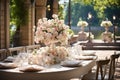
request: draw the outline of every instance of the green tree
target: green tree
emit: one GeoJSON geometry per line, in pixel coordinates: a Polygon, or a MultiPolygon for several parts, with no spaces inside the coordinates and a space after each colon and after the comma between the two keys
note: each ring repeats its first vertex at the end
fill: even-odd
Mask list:
{"type": "Polygon", "coordinates": [[[11,23],[16,25],[17,26],[23,25],[27,23],[28,21],[28,12],[26,8],[25,7],[25,1],[23,0],[10,0],[10,21],[11,23]]]}
{"type": "Polygon", "coordinates": [[[24,0],[10,0],[10,43],[14,45],[15,46],[19,46],[19,42],[20,38],[19,40],[20,36],[20,29],[21,25],[25,25],[28,21],[28,10],[26,9],[25,2],[24,0]],[[16,28],[17,29],[13,30],[14,26],[16,28]]]}
{"type": "Polygon", "coordinates": [[[86,5],[91,5],[95,8],[93,9],[96,10],[99,18],[104,18],[107,16],[104,15],[104,11],[108,8],[112,8],[110,7],[114,6],[118,8],[120,8],[120,0],[72,0],[75,2],[80,3],[84,3],[86,5]]]}
{"type": "MultiPolygon", "coordinates": [[[[97,25],[98,23],[97,15],[93,8],[94,7],[90,5],[86,5],[82,3],[80,3],[72,2],[71,7],[71,22],[72,26],[76,26],[78,21],[79,21],[80,17],[83,21],[84,20],[88,21],[87,17],[88,19],[88,15],[89,11],[93,16],[92,18],[92,22],[93,24],[91,25],[97,25]]],[[[68,18],[68,10],[65,11],[67,12],[65,17],[65,21],[67,24],[68,18]]]]}
{"type": "Polygon", "coordinates": [[[120,25],[119,20],[120,22],[119,16],[120,18],[120,0],[71,0],[76,3],[81,3],[85,5],[88,5],[93,6],[94,9],[97,13],[97,17],[99,18],[99,22],[100,22],[106,18],[106,17],[110,20],[112,21],[113,20],[112,17],[114,15],[117,17],[116,22],[117,23],[120,25]]]}

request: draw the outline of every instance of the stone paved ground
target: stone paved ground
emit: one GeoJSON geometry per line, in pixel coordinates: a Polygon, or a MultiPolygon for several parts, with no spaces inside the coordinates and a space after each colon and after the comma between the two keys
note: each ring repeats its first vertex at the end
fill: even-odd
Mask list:
{"type": "MultiPolygon", "coordinates": [[[[120,51],[107,50],[88,50],[91,51],[95,51],[97,56],[98,56],[98,59],[105,59],[106,57],[109,58],[110,56],[111,55],[115,53],[113,52],[116,52],[120,54],[120,51]]],[[[115,80],[120,80],[120,58],[119,56],[117,63],[115,75],[115,80]]]]}

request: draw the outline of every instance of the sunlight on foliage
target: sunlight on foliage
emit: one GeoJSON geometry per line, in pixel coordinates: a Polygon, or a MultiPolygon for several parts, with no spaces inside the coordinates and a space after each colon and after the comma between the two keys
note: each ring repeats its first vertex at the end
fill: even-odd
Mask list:
{"type": "Polygon", "coordinates": [[[98,17],[100,18],[104,17],[104,12],[107,8],[108,7],[112,7],[116,6],[120,8],[120,0],[73,0],[74,2],[79,3],[84,3],[86,5],[93,5],[95,10],[98,12],[98,17]]]}
{"type": "Polygon", "coordinates": [[[60,19],[64,19],[64,12],[63,14],[64,5],[62,4],[60,5],[59,6],[59,10],[58,14],[60,19]]]}

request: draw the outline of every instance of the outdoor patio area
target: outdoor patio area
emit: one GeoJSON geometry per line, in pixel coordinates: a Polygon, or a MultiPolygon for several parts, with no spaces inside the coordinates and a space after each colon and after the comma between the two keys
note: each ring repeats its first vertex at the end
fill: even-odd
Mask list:
{"type": "Polygon", "coordinates": [[[0,80],[120,80],[120,0],[0,0],[0,80]]]}

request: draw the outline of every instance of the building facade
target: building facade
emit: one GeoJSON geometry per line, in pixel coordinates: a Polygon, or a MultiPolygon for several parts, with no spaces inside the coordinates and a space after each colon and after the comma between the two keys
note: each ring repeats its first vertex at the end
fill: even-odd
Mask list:
{"type": "MultiPolygon", "coordinates": [[[[14,46],[23,46],[30,45],[34,44],[34,34],[33,29],[35,25],[36,27],[38,19],[45,17],[51,16],[53,14],[58,14],[58,0],[24,0],[25,5],[24,3],[26,9],[28,12],[28,20],[27,24],[23,25],[20,25],[19,31],[18,33],[19,35],[16,34],[15,40],[17,44],[17,45],[14,46]],[[49,7],[50,9],[50,10],[48,9],[49,7]],[[49,14],[50,13],[52,14],[49,14]]],[[[0,0],[0,49],[9,48],[10,46],[10,29],[9,31],[10,25],[10,10],[9,8],[10,4],[10,0],[0,0]]]]}

